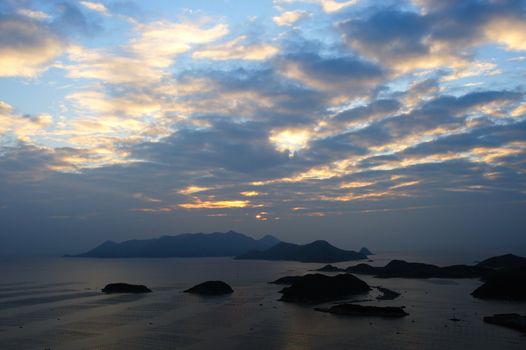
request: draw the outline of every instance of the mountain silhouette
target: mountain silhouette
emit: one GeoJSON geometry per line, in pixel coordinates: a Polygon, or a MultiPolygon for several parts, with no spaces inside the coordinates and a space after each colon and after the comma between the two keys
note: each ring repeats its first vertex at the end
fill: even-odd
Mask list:
{"type": "Polygon", "coordinates": [[[218,232],[207,234],[201,233],[189,234],[183,234],[172,236],[163,236],[159,238],[140,240],[130,240],[119,243],[111,241],[107,241],[87,252],[76,255],[66,255],[70,257],[120,258],[141,257],[212,257],[235,256],[251,250],[258,249],[265,250],[281,242],[273,236],[267,235],[258,240],[237,232],[230,231],[225,233],[218,232]]]}
{"type": "Polygon", "coordinates": [[[319,240],[305,245],[300,245],[291,243],[281,242],[265,250],[254,250],[238,256],[235,258],[241,260],[245,259],[258,260],[282,260],[308,262],[331,263],[345,261],[367,259],[366,255],[353,251],[343,250],[332,245],[326,241],[319,240]]]}

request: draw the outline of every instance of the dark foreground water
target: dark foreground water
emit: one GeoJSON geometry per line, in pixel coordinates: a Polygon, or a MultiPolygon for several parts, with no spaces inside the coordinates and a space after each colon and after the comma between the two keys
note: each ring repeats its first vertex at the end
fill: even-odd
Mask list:
{"type": "MultiPolygon", "coordinates": [[[[469,294],[481,283],[476,280],[457,280],[437,279],[425,280],[391,279],[382,280],[360,275],[370,285],[380,285],[401,292],[403,296],[393,301],[376,301],[374,292],[359,298],[365,305],[405,305],[410,315],[402,319],[350,318],[315,312],[312,307],[278,302],[280,287],[267,282],[286,275],[302,274],[321,265],[290,262],[238,261],[227,258],[177,259],[120,259],[41,258],[37,259],[0,259],[0,349],[279,349],[526,349],[526,337],[515,331],[483,323],[482,316],[497,313],[519,312],[526,314],[526,303],[490,302],[473,299],[469,294]],[[230,297],[202,298],[180,292],[193,285],[211,279],[219,279],[231,284],[235,291],[230,297]],[[124,282],[145,284],[155,291],[146,295],[102,295],[99,289],[109,282],[124,282]],[[460,322],[449,321],[453,317],[460,318],[460,322]]],[[[375,256],[375,264],[383,265],[392,258],[438,263],[472,263],[471,257],[385,254],[375,256]]],[[[353,263],[336,264],[345,267],[353,263]]]]}

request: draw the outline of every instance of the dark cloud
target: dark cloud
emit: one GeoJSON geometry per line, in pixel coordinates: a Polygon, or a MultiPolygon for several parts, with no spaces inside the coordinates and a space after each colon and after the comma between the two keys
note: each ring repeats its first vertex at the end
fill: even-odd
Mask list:
{"type": "Polygon", "coordinates": [[[377,60],[388,66],[407,69],[407,65],[411,65],[415,68],[432,68],[441,65],[445,66],[451,59],[467,59],[473,55],[473,45],[478,45],[487,41],[487,26],[497,19],[505,21],[510,20],[524,21],[526,15],[524,2],[519,0],[505,1],[487,1],[469,0],[471,1],[432,2],[424,1],[426,10],[423,14],[394,7],[388,8],[372,8],[366,17],[359,19],[354,19],[344,22],[340,26],[349,45],[363,55],[377,60]]]}
{"type": "Polygon", "coordinates": [[[346,89],[341,93],[361,93],[365,88],[369,88],[379,83],[385,76],[384,70],[379,66],[375,64],[353,56],[335,57],[321,57],[320,55],[311,53],[302,53],[282,58],[281,64],[284,74],[299,80],[307,85],[329,89],[346,89]],[[298,73],[294,72],[297,68],[298,73]]]}
{"type": "Polygon", "coordinates": [[[196,93],[183,99],[183,102],[191,106],[195,103],[197,110],[196,115],[203,115],[209,113],[216,114],[219,112],[210,107],[216,105],[221,108],[228,109],[234,118],[254,119],[260,122],[264,122],[268,126],[280,126],[304,124],[324,113],[329,96],[318,92],[310,88],[296,84],[284,78],[271,69],[248,69],[241,68],[232,70],[220,71],[222,70],[187,71],[179,74],[178,79],[183,82],[201,78],[209,79],[215,89],[196,93]],[[243,101],[242,105],[234,105],[234,101],[243,101]]]}
{"type": "Polygon", "coordinates": [[[288,156],[275,150],[269,142],[266,128],[262,125],[254,122],[237,123],[224,118],[213,119],[207,118],[214,125],[203,129],[183,129],[157,143],[148,143],[138,146],[134,154],[138,158],[156,162],[168,164],[173,168],[183,167],[184,171],[195,170],[204,171],[218,169],[223,169],[236,172],[257,174],[268,168],[279,166],[288,160],[288,156]]]}

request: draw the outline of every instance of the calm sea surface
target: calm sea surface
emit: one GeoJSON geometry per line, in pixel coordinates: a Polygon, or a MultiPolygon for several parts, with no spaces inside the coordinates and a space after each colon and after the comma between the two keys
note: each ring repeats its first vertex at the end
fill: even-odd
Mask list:
{"type": "MultiPolygon", "coordinates": [[[[405,306],[410,315],[402,319],[350,318],[315,312],[312,307],[278,302],[280,286],[266,283],[286,275],[303,274],[322,265],[291,262],[239,261],[227,258],[113,259],[49,258],[21,259],[0,259],[0,349],[292,349],[526,349],[526,336],[514,331],[481,322],[484,315],[513,312],[526,313],[526,303],[491,302],[474,299],[469,294],[481,283],[475,279],[459,280],[436,279],[424,280],[396,279],[377,279],[366,276],[358,276],[374,287],[380,285],[401,292],[402,296],[394,301],[376,301],[376,291],[358,298],[362,304],[405,306]],[[229,297],[203,298],[181,292],[193,285],[210,279],[228,282],[236,292],[229,297]],[[145,295],[103,295],[99,290],[112,281],[145,284],[155,292],[145,295]],[[462,320],[456,323],[449,320],[454,317],[462,320]]],[[[382,265],[394,258],[439,264],[470,263],[485,257],[461,255],[392,253],[375,255],[373,264],[382,265]]],[[[335,264],[344,267],[355,263],[335,264]]]]}

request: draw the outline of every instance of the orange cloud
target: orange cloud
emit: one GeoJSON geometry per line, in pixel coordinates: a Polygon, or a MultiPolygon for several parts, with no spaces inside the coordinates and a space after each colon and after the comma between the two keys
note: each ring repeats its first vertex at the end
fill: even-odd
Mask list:
{"type": "Polygon", "coordinates": [[[191,203],[187,203],[179,204],[180,207],[187,209],[214,209],[235,208],[244,208],[249,206],[251,202],[244,200],[233,200],[211,201],[202,201],[198,200],[198,201],[191,203]]]}

